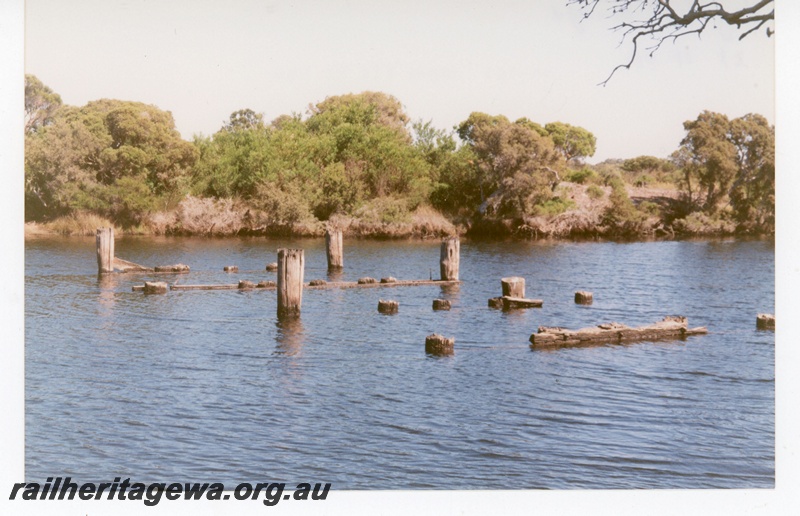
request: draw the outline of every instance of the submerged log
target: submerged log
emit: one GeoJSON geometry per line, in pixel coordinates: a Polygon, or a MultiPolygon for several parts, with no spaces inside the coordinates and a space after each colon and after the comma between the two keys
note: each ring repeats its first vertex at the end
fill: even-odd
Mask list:
{"type": "Polygon", "coordinates": [[[276,282],[274,281],[260,281],[260,282],[256,284],[256,288],[265,288],[276,287],[276,282]]]}
{"type": "Polygon", "coordinates": [[[440,253],[440,278],[443,280],[459,280],[460,252],[460,241],[458,237],[451,237],[443,240],[441,244],[440,253]]]}
{"type": "Polygon", "coordinates": [[[775,316],[771,314],[758,314],[757,319],[757,329],[775,329],[775,316]]]}
{"type": "Polygon", "coordinates": [[[360,285],[371,284],[375,284],[376,282],[377,281],[373,278],[369,277],[363,277],[358,279],[357,283],[360,285]]]}
{"type": "Polygon", "coordinates": [[[169,265],[157,266],[154,269],[155,272],[182,273],[188,273],[190,270],[189,266],[182,264],[177,264],[173,265],[169,265]]]}
{"type": "Polygon", "coordinates": [[[238,266],[232,265],[228,266],[224,266],[223,268],[224,272],[235,273],[237,273],[239,269],[238,266]]]}
{"type": "Polygon", "coordinates": [[[251,281],[247,280],[240,280],[238,284],[238,289],[251,289],[255,288],[255,283],[251,281]]]}
{"type": "Polygon", "coordinates": [[[441,299],[434,299],[432,305],[432,310],[451,310],[451,304],[449,300],[441,299]]]}
{"type": "Polygon", "coordinates": [[[309,286],[323,286],[327,284],[327,281],[320,279],[314,279],[316,280],[312,280],[309,282],[309,286]]]}
{"type": "Polygon", "coordinates": [[[521,277],[508,277],[506,278],[501,278],[502,295],[514,298],[525,298],[525,279],[521,277]]]}
{"type": "MultiPolygon", "coordinates": [[[[370,283],[344,282],[327,282],[322,285],[315,285],[305,284],[302,288],[313,289],[338,289],[361,288],[390,287],[421,286],[439,286],[456,285],[461,282],[458,281],[424,280],[397,280],[396,282],[390,283],[380,283],[376,282],[370,283]]],[[[238,284],[174,284],[170,286],[171,290],[232,290],[238,288],[238,284]]],[[[256,288],[275,288],[277,283],[273,281],[261,281],[256,288]]]]}
{"type": "Polygon", "coordinates": [[[380,283],[384,284],[389,283],[396,283],[397,281],[395,277],[389,276],[390,277],[385,277],[380,279],[380,283]]]}
{"type": "Polygon", "coordinates": [[[507,310],[509,309],[530,308],[541,308],[543,305],[543,300],[539,299],[533,299],[521,298],[506,296],[502,296],[502,302],[503,308],[507,310]]]}
{"type": "Polygon", "coordinates": [[[165,282],[145,282],[143,290],[145,294],[160,294],[167,293],[168,289],[168,284],[165,282]]]}
{"type": "Polygon", "coordinates": [[[277,262],[273,262],[266,265],[266,271],[272,272],[276,272],[278,269],[278,264],[277,262]]]}
{"type": "Polygon", "coordinates": [[[425,346],[426,353],[439,356],[446,355],[452,355],[454,352],[454,338],[447,338],[437,334],[433,334],[426,337],[425,346]]]}
{"type": "Polygon", "coordinates": [[[489,298],[488,302],[488,306],[492,308],[502,309],[503,307],[503,298],[501,297],[496,297],[494,298],[489,298]]]}
{"type": "Polygon", "coordinates": [[[669,339],[681,339],[691,335],[696,335],[709,333],[706,327],[700,327],[689,329],[686,318],[670,316],[659,322],[649,326],[631,327],[618,323],[608,323],[589,328],[585,328],[573,331],[559,327],[550,327],[540,326],[537,332],[530,336],[531,347],[535,349],[592,344],[614,343],[669,339]]]}
{"type": "Polygon", "coordinates": [[[591,292],[583,291],[577,291],[574,296],[574,300],[576,304],[593,304],[593,295],[591,292]]]}
{"type": "Polygon", "coordinates": [[[113,268],[122,272],[151,272],[155,269],[144,266],[128,261],[122,259],[114,256],[113,261],[113,268]]]}
{"type": "Polygon", "coordinates": [[[397,313],[399,309],[399,302],[394,300],[379,300],[378,305],[378,312],[386,314],[397,313]]]}

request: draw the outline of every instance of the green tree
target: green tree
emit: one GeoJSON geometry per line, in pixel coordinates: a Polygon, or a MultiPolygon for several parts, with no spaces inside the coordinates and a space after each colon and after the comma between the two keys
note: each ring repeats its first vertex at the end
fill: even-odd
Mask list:
{"type": "Polygon", "coordinates": [[[557,150],[551,138],[542,135],[525,119],[512,123],[504,116],[491,116],[484,113],[474,112],[456,128],[458,134],[474,153],[476,166],[478,170],[478,188],[482,202],[492,195],[496,198],[498,206],[514,206],[511,211],[524,212],[526,206],[533,205],[550,197],[550,192],[560,181],[559,173],[564,167],[564,156],[557,150]]]}
{"type": "Polygon", "coordinates": [[[683,173],[682,187],[689,201],[701,208],[706,215],[713,215],[730,205],[740,229],[760,228],[767,229],[774,226],[774,129],[762,115],[751,114],[732,120],[721,114],[704,111],[696,120],[683,123],[687,133],[674,156],[683,173]]]}
{"type": "Polygon", "coordinates": [[[594,135],[586,129],[561,122],[551,122],[543,127],[552,140],[557,150],[561,152],[567,162],[573,161],[579,161],[583,158],[593,156],[596,150],[596,139],[594,135]]]}
{"type": "Polygon", "coordinates": [[[193,145],[181,139],[170,113],[142,103],[103,99],[89,103],[82,108],[64,107],[57,112],[51,124],[39,128],[26,138],[26,203],[26,213],[33,218],[58,216],[76,209],[90,210],[111,218],[123,225],[137,224],[149,210],[176,202],[187,191],[189,175],[198,153],[193,145]]]}
{"type": "Polygon", "coordinates": [[[41,127],[52,123],[54,114],[62,104],[61,97],[50,88],[41,82],[36,76],[27,74],[25,76],[25,130],[26,134],[33,133],[41,127]]]}

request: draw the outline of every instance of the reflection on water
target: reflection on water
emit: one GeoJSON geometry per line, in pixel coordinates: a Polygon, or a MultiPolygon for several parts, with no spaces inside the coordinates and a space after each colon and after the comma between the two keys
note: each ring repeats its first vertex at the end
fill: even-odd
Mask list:
{"type": "Polygon", "coordinates": [[[232,282],[221,266],[236,262],[242,280],[275,280],[275,274],[262,270],[280,247],[305,249],[306,277],[350,282],[364,276],[422,280],[438,274],[439,242],[345,241],[346,269],[328,274],[323,240],[132,238],[118,240],[118,254],[137,263],[187,263],[192,269],[188,275],[121,274],[97,276],[94,238],[41,238],[26,242],[26,475],[31,481],[56,474],[100,480],[122,475],[139,479],[238,482],[320,477],[343,489],[610,488],[769,488],[774,486],[774,332],[756,330],[756,313],[774,313],[774,249],[770,241],[613,243],[461,242],[460,285],[306,290],[301,316],[278,319],[276,291],[174,291],[149,297],[130,289],[146,280],[210,284],[232,282]],[[528,338],[540,325],[580,328],[614,320],[632,326],[651,324],[672,313],[687,316],[690,326],[707,326],[712,333],[684,340],[531,351],[528,338]],[[526,277],[528,296],[545,300],[542,308],[506,311],[487,308],[487,299],[500,295],[500,277],[526,277]],[[425,337],[434,332],[456,340],[454,356],[432,361],[424,352],[425,337]],[[398,314],[384,318],[376,309],[380,297],[399,301],[398,314]],[[593,291],[593,305],[575,305],[575,290],[593,291]],[[430,303],[439,296],[454,303],[451,311],[433,311],[430,303]]]}

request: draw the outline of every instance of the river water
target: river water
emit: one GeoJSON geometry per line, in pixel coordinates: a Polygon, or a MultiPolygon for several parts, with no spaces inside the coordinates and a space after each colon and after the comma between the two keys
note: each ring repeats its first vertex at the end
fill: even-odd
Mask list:
{"type": "MultiPolygon", "coordinates": [[[[154,275],[125,273],[98,278],[93,238],[44,237],[26,240],[26,477],[30,482],[67,475],[84,482],[130,477],[132,481],[273,482],[332,482],[334,489],[774,488],[774,333],[755,329],[756,313],[774,313],[774,245],[772,241],[680,241],[635,243],[505,242],[461,242],[461,285],[305,291],[301,318],[291,323],[276,320],[276,291],[172,291],[165,295],[145,295],[130,289],[154,275]],[[681,340],[533,351],[527,340],[539,325],[579,328],[612,321],[641,326],[673,314],[687,315],[690,326],[707,326],[710,334],[681,340]],[[524,276],[527,297],[544,299],[544,308],[505,312],[487,307],[487,298],[500,295],[500,277],[524,276]],[[424,338],[434,332],[456,338],[454,356],[426,356],[424,338]],[[399,314],[382,316],[376,309],[378,298],[399,300],[399,314]],[[594,305],[576,306],[572,297],[577,289],[594,292],[594,305]],[[433,298],[451,299],[451,312],[432,312],[433,298]]],[[[323,240],[163,238],[118,237],[116,255],[146,265],[185,263],[193,269],[189,275],[158,275],[171,283],[230,283],[276,279],[265,267],[280,246],[305,248],[306,278],[354,280],[362,276],[425,279],[438,276],[439,242],[345,241],[345,269],[340,278],[328,278],[323,240]],[[238,275],[221,272],[224,265],[239,265],[238,275]]]]}

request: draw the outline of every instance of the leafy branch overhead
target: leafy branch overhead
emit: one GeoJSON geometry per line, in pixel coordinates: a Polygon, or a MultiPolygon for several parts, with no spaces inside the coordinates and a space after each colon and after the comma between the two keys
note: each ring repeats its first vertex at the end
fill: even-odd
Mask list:
{"type": "Polygon", "coordinates": [[[635,60],[642,44],[642,40],[651,40],[652,44],[643,48],[652,56],[667,41],[674,41],[682,37],[694,34],[699,36],[710,26],[714,29],[719,21],[742,31],[739,40],[766,26],[765,32],[768,37],[773,34],[774,10],[774,0],[751,0],[747,3],[732,1],[713,1],[705,3],[698,0],[568,0],[567,5],[578,5],[584,12],[584,19],[591,17],[602,4],[609,16],[623,20],[611,29],[621,31],[623,41],[629,39],[632,44],[631,56],[628,61],[615,67],[610,74],[601,84],[605,85],[619,69],[629,69],[635,60]],[[732,4],[738,5],[732,8],[732,4]]]}

